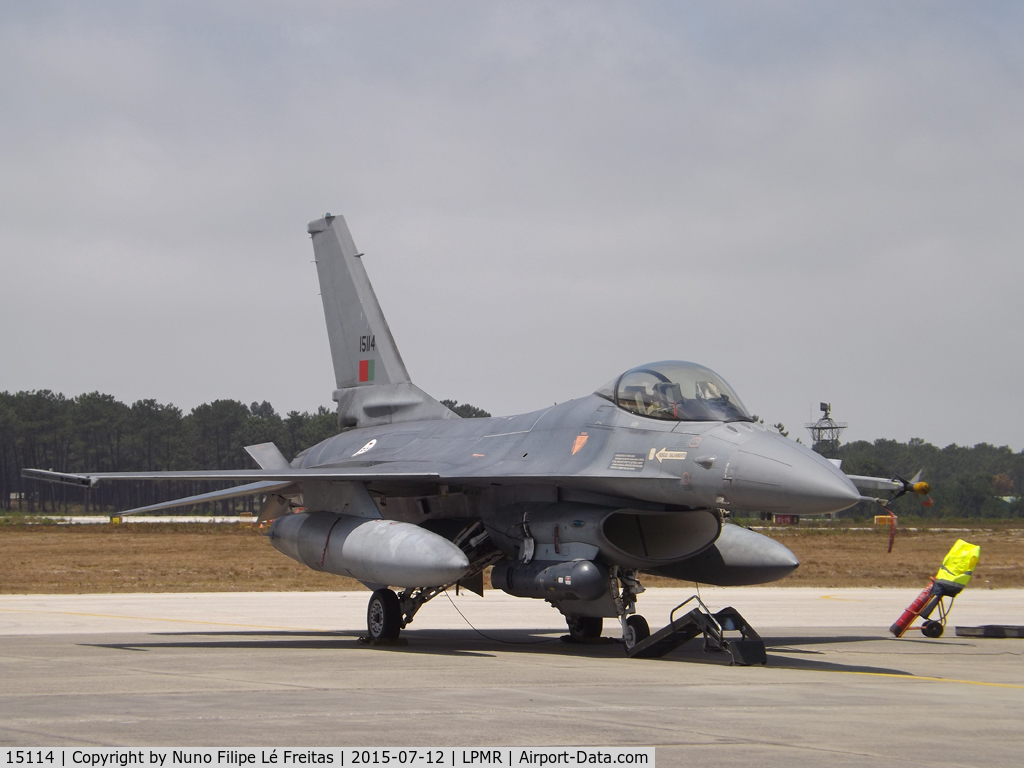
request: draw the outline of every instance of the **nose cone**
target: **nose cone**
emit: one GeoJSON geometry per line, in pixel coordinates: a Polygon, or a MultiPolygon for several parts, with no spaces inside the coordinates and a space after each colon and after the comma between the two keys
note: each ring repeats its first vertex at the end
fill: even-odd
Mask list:
{"type": "Polygon", "coordinates": [[[725,492],[731,508],[753,511],[772,511],[799,514],[819,514],[838,511],[848,508],[860,500],[860,493],[848,478],[831,462],[805,447],[774,433],[766,433],[742,444],[732,455],[726,477],[725,492]]]}

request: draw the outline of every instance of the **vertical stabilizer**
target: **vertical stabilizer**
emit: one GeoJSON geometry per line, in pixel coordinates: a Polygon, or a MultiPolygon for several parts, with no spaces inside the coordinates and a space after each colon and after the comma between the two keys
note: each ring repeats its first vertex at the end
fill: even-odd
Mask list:
{"type": "Polygon", "coordinates": [[[357,251],[344,218],[329,215],[307,225],[312,238],[336,381],[337,389],[378,384],[396,384],[411,381],[362,263],[362,254],[357,251]]]}
{"type": "Polygon", "coordinates": [[[324,218],[310,222],[307,229],[312,239],[337,387],[334,393],[341,426],[366,426],[404,421],[451,418],[455,415],[412,383],[363,265],[362,254],[357,251],[344,218],[327,214],[324,218]]]}

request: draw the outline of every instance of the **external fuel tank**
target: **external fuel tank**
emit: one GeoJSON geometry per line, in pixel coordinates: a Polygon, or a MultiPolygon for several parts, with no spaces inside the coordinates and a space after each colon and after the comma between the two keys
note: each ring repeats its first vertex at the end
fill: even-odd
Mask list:
{"type": "Polygon", "coordinates": [[[396,587],[416,587],[439,586],[457,581],[468,570],[469,562],[463,551],[442,536],[410,523],[381,519],[370,519],[326,512],[302,512],[278,518],[270,528],[269,537],[275,549],[315,570],[351,577],[367,583],[396,587]]]}

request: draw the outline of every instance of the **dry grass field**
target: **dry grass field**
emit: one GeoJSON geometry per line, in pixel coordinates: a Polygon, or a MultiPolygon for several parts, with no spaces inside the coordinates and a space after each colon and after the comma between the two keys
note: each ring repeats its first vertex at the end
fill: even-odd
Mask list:
{"type": "Polygon", "coordinates": [[[1024,587],[1024,532],[1019,525],[1012,527],[1004,525],[967,531],[935,530],[897,531],[892,554],[888,553],[888,527],[870,531],[798,529],[773,530],[768,533],[795,553],[802,564],[795,573],[779,584],[785,586],[828,587],[924,587],[937,571],[945,555],[959,537],[981,547],[981,557],[970,586],[993,588],[1024,587]]]}
{"type": "MultiPolygon", "coordinates": [[[[174,592],[219,591],[311,591],[363,589],[362,585],[350,579],[314,572],[276,552],[258,530],[246,526],[198,524],[129,524],[121,525],[0,525],[0,594],[49,593],[174,592]]],[[[826,587],[924,587],[958,537],[982,546],[981,560],[971,587],[1024,587],[1024,531],[1002,525],[970,531],[899,531],[892,554],[887,554],[888,531],[825,530],[810,528],[774,529],[767,533],[787,545],[800,559],[801,567],[780,585],[826,587]]],[[[677,586],[679,581],[650,576],[642,580],[646,586],[677,586]]]]}

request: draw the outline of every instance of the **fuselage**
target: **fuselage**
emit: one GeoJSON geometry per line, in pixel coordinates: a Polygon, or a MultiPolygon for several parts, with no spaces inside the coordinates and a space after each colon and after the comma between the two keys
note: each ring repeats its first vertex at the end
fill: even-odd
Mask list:
{"type": "Polygon", "coordinates": [[[350,430],[324,441],[295,459],[295,468],[373,467],[382,470],[436,473],[443,483],[496,486],[549,486],[687,509],[717,508],[746,512],[761,511],[818,514],[842,510],[859,501],[860,493],[839,469],[819,455],[762,424],[746,421],[724,422],[668,421],[633,415],[596,394],[517,416],[412,422],[350,430]]]}

